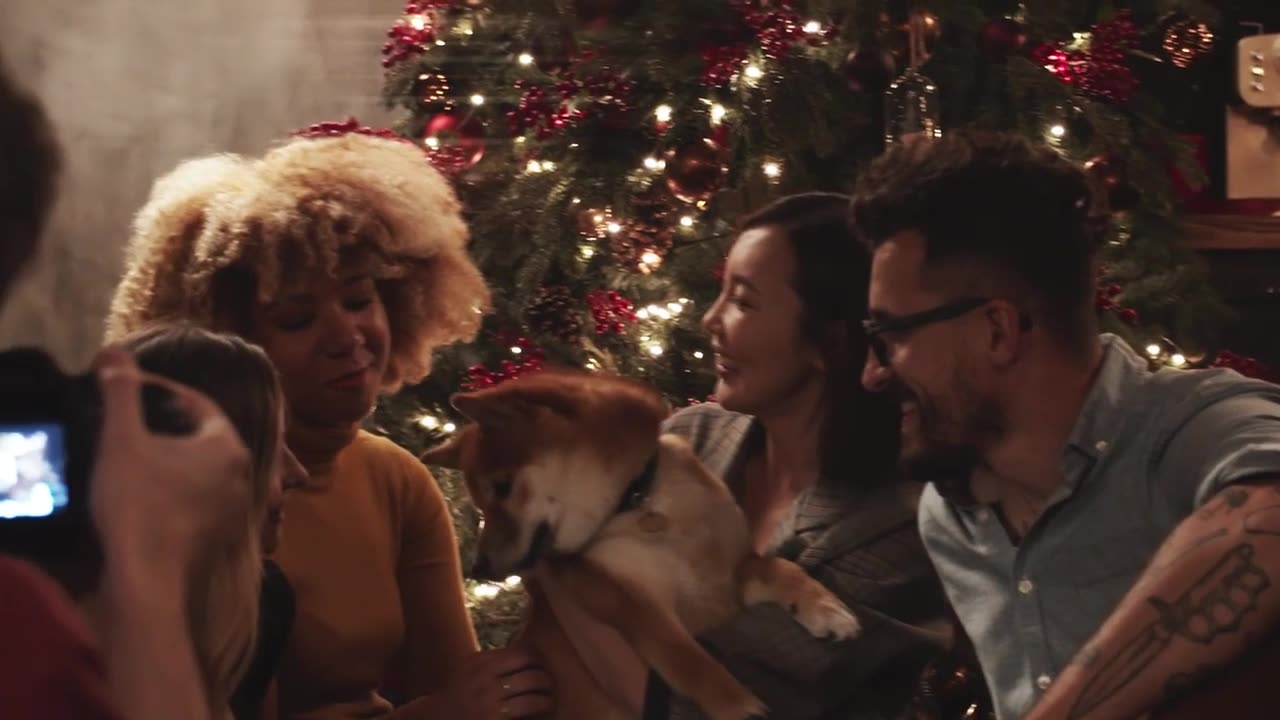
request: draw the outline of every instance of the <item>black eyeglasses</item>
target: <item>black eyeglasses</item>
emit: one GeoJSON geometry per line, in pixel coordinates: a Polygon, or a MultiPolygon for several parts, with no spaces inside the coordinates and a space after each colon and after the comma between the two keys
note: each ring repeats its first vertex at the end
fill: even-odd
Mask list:
{"type": "MultiPolygon", "coordinates": [[[[889,361],[888,347],[881,335],[885,333],[911,331],[924,326],[957,318],[992,301],[991,298],[974,297],[957,300],[931,309],[898,317],[879,319],[866,319],[862,324],[869,348],[881,366],[888,366],[889,361]]],[[[1020,321],[1021,329],[1026,330],[1031,327],[1030,317],[1022,315],[1020,321]]]]}

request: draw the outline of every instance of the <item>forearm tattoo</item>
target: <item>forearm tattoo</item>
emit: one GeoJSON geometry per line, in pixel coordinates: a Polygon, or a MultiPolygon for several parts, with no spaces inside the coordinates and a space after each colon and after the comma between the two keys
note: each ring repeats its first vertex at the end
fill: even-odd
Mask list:
{"type": "MultiPolygon", "coordinates": [[[[1109,658],[1101,659],[1096,647],[1088,646],[1079,653],[1077,664],[1095,671],[1067,716],[1073,720],[1085,717],[1129,685],[1171,645],[1175,638],[1206,646],[1223,636],[1239,632],[1247,615],[1258,608],[1259,596],[1274,584],[1265,570],[1255,560],[1256,550],[1253,538],[1280,537],[1280,503],[1250,510],[1240,518],[1236,537],[1242,540],[1222,553],[1212,567],[1171,601],[1153,595],[1146,599],[1157,612],[1157,618],[1136,634],[1109,658]]],[[[1259,486],[1227,487],[1195,514],[1201,520],[1221,519],[1236,523],[1229,517],[1246,506],[1259,486]]],[[[1212,665],[1202,665],[1192,670],[1175,673],[1165,683],[1166,698],[1179,695],[1218,667],[1212,665]]],[[[1232,534],[1229,527],[1217,527],[1186,545],[1171,560],[1151,569],[1167,570],[1195,551],[1232,534]]],[[[1280,494],[1280,482],[1270,482],[1271,493],[1280,494]]]]}
{"type": "Polygon", "coordinates": [[[1178,638],[1206,646],[1221,636],[1238,631],[1246,615],[1258,607],[1258,596],[1273,584],[1263,569],[1254,561],[1255,549],[1251,543],[1241,543],[1228,550],[1213,566],[1171,602],[1152,596],[1147,601],[1157,610],[1157,618],[1121,647],[1115,655],[1101,664],[1080,695],[1068,716],[1073,719],[1084,717],[1126,687],[1178,638]]]}

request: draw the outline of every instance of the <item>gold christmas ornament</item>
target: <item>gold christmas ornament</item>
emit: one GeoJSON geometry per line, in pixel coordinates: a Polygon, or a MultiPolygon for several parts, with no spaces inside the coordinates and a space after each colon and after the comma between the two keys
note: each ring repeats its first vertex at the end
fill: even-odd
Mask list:
{"type": "Polygon", "coordinates": [[[443,104],[449,100],[450,88],[448,79],[444,74],[436,72],[429,72],[420,74],[414,84],[413,91],[414,95],[422,102],[429,105],[443,104]]]}
{"type": "Polygon", "coordinates": [[[1166,30],[1163,38],[1162,47],[1174,65],[1180,68],[1186,68],[1212,50],[1214,41],[1214,34],[1206,24],[1192,19],[1187,19],[1175,23],[1166,30]]]}

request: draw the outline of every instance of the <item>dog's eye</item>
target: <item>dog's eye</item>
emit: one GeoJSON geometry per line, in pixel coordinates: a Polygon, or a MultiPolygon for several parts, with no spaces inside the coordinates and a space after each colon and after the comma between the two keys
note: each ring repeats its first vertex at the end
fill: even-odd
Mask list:
{"type": "Polygon", "coordinates": [[[509,479],[495,480],[492,485],[495,497],[499,500],[505,500],[511,495],[513,487],[513,481],[509,479]]]}

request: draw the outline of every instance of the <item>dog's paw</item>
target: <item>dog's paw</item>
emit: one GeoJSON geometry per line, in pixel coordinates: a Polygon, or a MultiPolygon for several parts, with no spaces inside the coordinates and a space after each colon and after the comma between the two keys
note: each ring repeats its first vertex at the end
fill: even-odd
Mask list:
{"type": "Polygon", "coordinates": [[[854,638],[861,633],[861,625],[855,614],[834,596],[825,593],[807,602],[801,602],[794,607],[793,614],[798,622],[814,637],[840,641],[854,638]]]}
{"type": "Polygon", "coordinates": [[[727,698],[711,707],[704,708],[711,720],[754,720],[758,718],[766,718],[768,714],[768,707],[758,698],[745,690],[735,694],[733,698],[727,698]]]}

